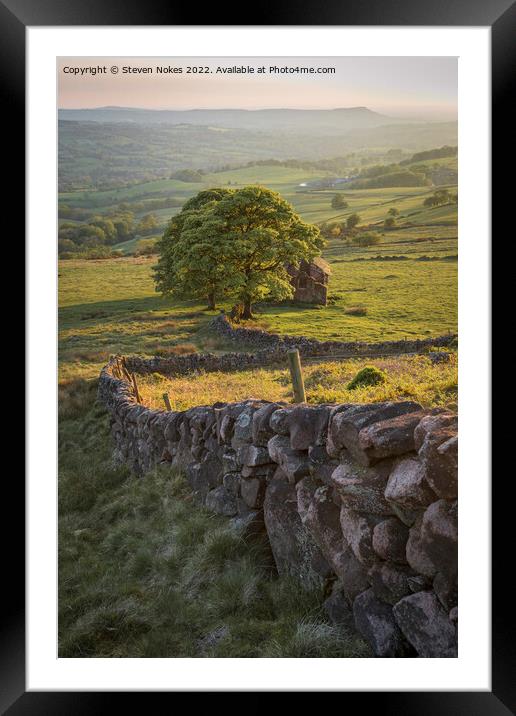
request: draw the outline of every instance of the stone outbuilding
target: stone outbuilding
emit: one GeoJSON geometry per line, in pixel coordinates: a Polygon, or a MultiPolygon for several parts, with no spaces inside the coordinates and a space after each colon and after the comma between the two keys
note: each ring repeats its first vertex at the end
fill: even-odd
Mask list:
{"type": "Polygon", "coordinates": [[[327,305],[327,297],[329,278],[331,271],[329,264],[322,258],[316,257],[313,261],[309,262],[302,260],[298,269],[290,265],[286,267],[291,279],[291,283],[295,290],[293,299],[300,302],[323,305],[327,305]]]}

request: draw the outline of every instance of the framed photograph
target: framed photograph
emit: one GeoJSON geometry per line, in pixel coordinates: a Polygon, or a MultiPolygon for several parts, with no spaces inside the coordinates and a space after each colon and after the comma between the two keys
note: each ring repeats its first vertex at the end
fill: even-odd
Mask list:
{"type": "MultiPolygon", "coordinates": [[[[509,185],[491,181],[492,158],[510,155],[509,81],[514,71],[514,5],[507,0],[436,8],[424,3],[366,2],[358,7],[277,5],[244,22],[226,8],[197,13],[160,4],[0,1],[7,137],[26,150],[26,164],[16,162],[10,200],[26,218],[27,334],[27,467],[24,539],[20,528],[8,548],[12,557],[3,632],[1,706],[7,713],[101,712],[114,696],[174,692],[344,692],[347,700],[367,698],[391,714],[510,714],[516,709],[504,567],[492,570],[493,554],[504,554],[510,521],[500,497],[494,522],[491,474],[491,217],[503,215],[509,185]],[[19,204],[25,175],[26,208],[19,204]]],[[[9,500],[23,513],[22,483],[9,487],[9,500]]]]}

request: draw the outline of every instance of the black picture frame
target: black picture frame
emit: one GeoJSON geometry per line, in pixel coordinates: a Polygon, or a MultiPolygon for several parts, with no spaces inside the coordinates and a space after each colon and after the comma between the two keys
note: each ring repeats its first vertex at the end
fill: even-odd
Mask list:
{"type": "MultiPolygon", "coordinates": [[[[5,128],[4,135],[17,150],[16,159],[9,167],[9,208],[21,217],[25,215],[23,185],[24,181],[25,109],[25,33],[27,27],[42,26],[151,25],[192,26],[266,25],[459,26],[490,26],[492,35],[492,140],[493,174],[492,212],[494,218],[493,233],[504,215],[504,207],[510,206],[511,182],[503,182],[501,167],[511,162],[514,111],[511,107],[511,82],[515,68],[516,6],[511,0],[425,0],[326,0],[322,3],[278,0],[273,4],[253,7],[254,16],[242,17],[242,7],[230,2],[208,6],[181,5],[157,0],[0,0],[0,60],[5,128]]],[[[503,488],[493,490],[492,692],[346,692],[342,694],[348,707],[352,698],[360,708],[379,708],[382,715],[411,716],[505,716],[516,711],[516,676],[513,593],[509,586],[511,569],[503,555],[510,554],[512,505],[505,497],[503,488]]],[[[78,714],[103,713],[118,707],[122,693],[62,692],[25,692],[24,487],[22,479],[4,485],[4,500],[14,518],[15,532],[4,543],[4,579],[0,660],[0,710],[16,716],[20,714],[78,714]]],[[[171,697],[166,693],[145,692],[128,694],[133,708],[141,704],[142,697],[171,697]]]]}

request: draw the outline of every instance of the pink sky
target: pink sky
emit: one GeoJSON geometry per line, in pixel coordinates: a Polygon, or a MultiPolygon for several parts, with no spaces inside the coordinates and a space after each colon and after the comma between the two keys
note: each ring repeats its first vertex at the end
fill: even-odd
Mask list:
{"type": "Polygon", "coordinates": [[[437,57],[334,57],[184,58],[157,58],[75,57],[58,60],[58,103],[60,108],[85,108],[116,106],[157,109],[228,108],[255,109],[277,107],[308,108],[327,108],[361,106],[395,116],[423,116],[436,119],[457,119],[457,59],[437,57]],[[185,74],[123,74],[122,66],[154,68],[158,65],[186,66],[198,65],[211,67],[239,65],[320,66],[335,66],[336,74],[288,75],[185,74]],[[94,67],[107,66],[107,74],[66,75],[64,67],[94,67]],[[109,70],[115,64],[121,69],[113,75],[109,70]]]}

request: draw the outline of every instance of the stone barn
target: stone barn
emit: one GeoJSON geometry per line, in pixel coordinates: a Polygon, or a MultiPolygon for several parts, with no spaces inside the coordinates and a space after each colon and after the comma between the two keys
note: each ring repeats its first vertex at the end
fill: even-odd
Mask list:
{"type": "Polygon", "coordinates": [[[289,264],[286,268],[291,278],[291,283],[295,290],[293,299],[300,302],[323,305],[327,305],[327,296],[329,277],[331,272],[330,265],[320,257],[316,257],[313,261],[309,262],[303,261],[300,262],[299,269],[289,264]]]}

